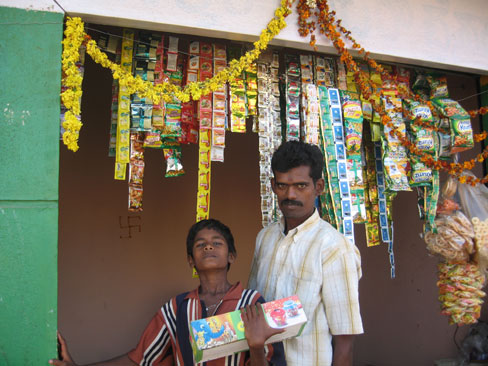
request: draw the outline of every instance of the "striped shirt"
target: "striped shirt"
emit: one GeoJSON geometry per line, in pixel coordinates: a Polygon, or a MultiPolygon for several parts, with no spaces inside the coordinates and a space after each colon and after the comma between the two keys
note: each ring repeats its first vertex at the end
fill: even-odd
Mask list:
{"type": "Polygon", "coordinates": [[[363,332],[362,322],[359,309],[358,282],[361,276],[360,257],[358,249],[329,224],[320,218],[316,210],[313,215],[300,225],[284,235],[284,221],[271,224],[258,233],[249,283],[249,287],[258,289],[269,301],[294,295],[298,295],[307,317],[308,321],[300,337],[289,339],[283,342],[288,365],[325,366],[332,364],[332,336],[358,334],[363,332]]]}
{"type": "MultiPolygon", "coordinates": [[[[140,366],[164,365],[193,366],[193,355],[190,340],[189,326],[191,321],[207,317],[205,306],[199,298],[198,288],[193,291],[181,294],[172,299],[167,303],[163,305],[147,326],[141,338],[137,347],[128,354],[129,358],[140,366]]],[[[241,284],[237,283],[230,288],[214,315],[227,313],[257,302],[264,303],[264,300],[257,291],[242,288],[241,284]]],[[[249,352],[243,352],[198,364],[206,366],[241,366],[249,364],[249,352]]],[[[283,347],[281,343],[270,345],[265,345],[265,351],[268,361],[273,365],[286,365],[283,352],[283,347]]]]}

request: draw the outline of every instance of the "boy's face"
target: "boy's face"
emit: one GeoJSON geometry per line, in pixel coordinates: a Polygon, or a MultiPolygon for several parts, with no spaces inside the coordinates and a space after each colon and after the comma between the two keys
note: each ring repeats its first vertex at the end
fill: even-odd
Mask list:
{"type": "Polygon", "coordinates": [[[223,269],[227,270],[229,264],[233,263],[235,259],[234,254],[229,253],[228,246],[226,241],[222,234],[213,229],[204,228],[196,234],[193,246],[192,256],[188,256],[188,260],[191,267],[196,267],[197,271],[223,269]]]}

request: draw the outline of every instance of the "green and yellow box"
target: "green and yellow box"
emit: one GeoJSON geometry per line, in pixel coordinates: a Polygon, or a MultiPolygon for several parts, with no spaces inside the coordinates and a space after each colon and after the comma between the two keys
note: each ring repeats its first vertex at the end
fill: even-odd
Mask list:
{"type": "MultiPolygon", "coordinates": [[[[226,356],[232,354],[248,350],[248,345],[245,336],[245,330],[240,310],[231,312],[193,321],[191,322],[190,331],[190,337],[195,363],[202,362],[226,356]]],[[[271,337],[267,340],[266,344],[278,342],[284,339],[295,337],[300,335],[307,321],[303,308],[297,296],[290,296],[290,297],[261,304],[267,321],[270,327],[284,329],[283,333],[277,334],[271,337]]]]}

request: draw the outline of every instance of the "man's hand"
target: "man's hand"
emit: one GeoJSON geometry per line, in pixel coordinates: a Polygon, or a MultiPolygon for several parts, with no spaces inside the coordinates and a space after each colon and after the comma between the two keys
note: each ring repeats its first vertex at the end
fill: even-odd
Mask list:
{"type": "Polygon", "coordinates": [[[241,310],[241,317],[243,321],[245,329],[245,335],[250,349],[257,348],[263,349],[265,341],[273,335],[284,332],[284,330],[282,329],[271,328],[266,321],[262,307],[259,303],[254,305],[250,305],[242,309],[241,310]]]}
{"type": "Polygon", "coordinates": [[[66,342],[59,332],[58,333],[58,340],[61,347],[60,353],[61,355],[61,360],[52,359],[48,361],[51,365],[60,366],[76,366],[76,365],[73,361],[69,353],[68,348],[66,342]]]}

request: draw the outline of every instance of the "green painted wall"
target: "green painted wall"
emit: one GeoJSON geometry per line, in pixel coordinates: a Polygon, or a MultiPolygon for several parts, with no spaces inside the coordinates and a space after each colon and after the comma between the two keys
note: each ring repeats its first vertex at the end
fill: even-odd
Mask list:
{"type": "Polygon", "coordinates": [[[56,356],[57,302],[57,258],[58,210],[59,130],[59,114],[60,66],[63,14],[0,7],[0,236],[0,365],[47,365],[47,360],[56,356]]]}

